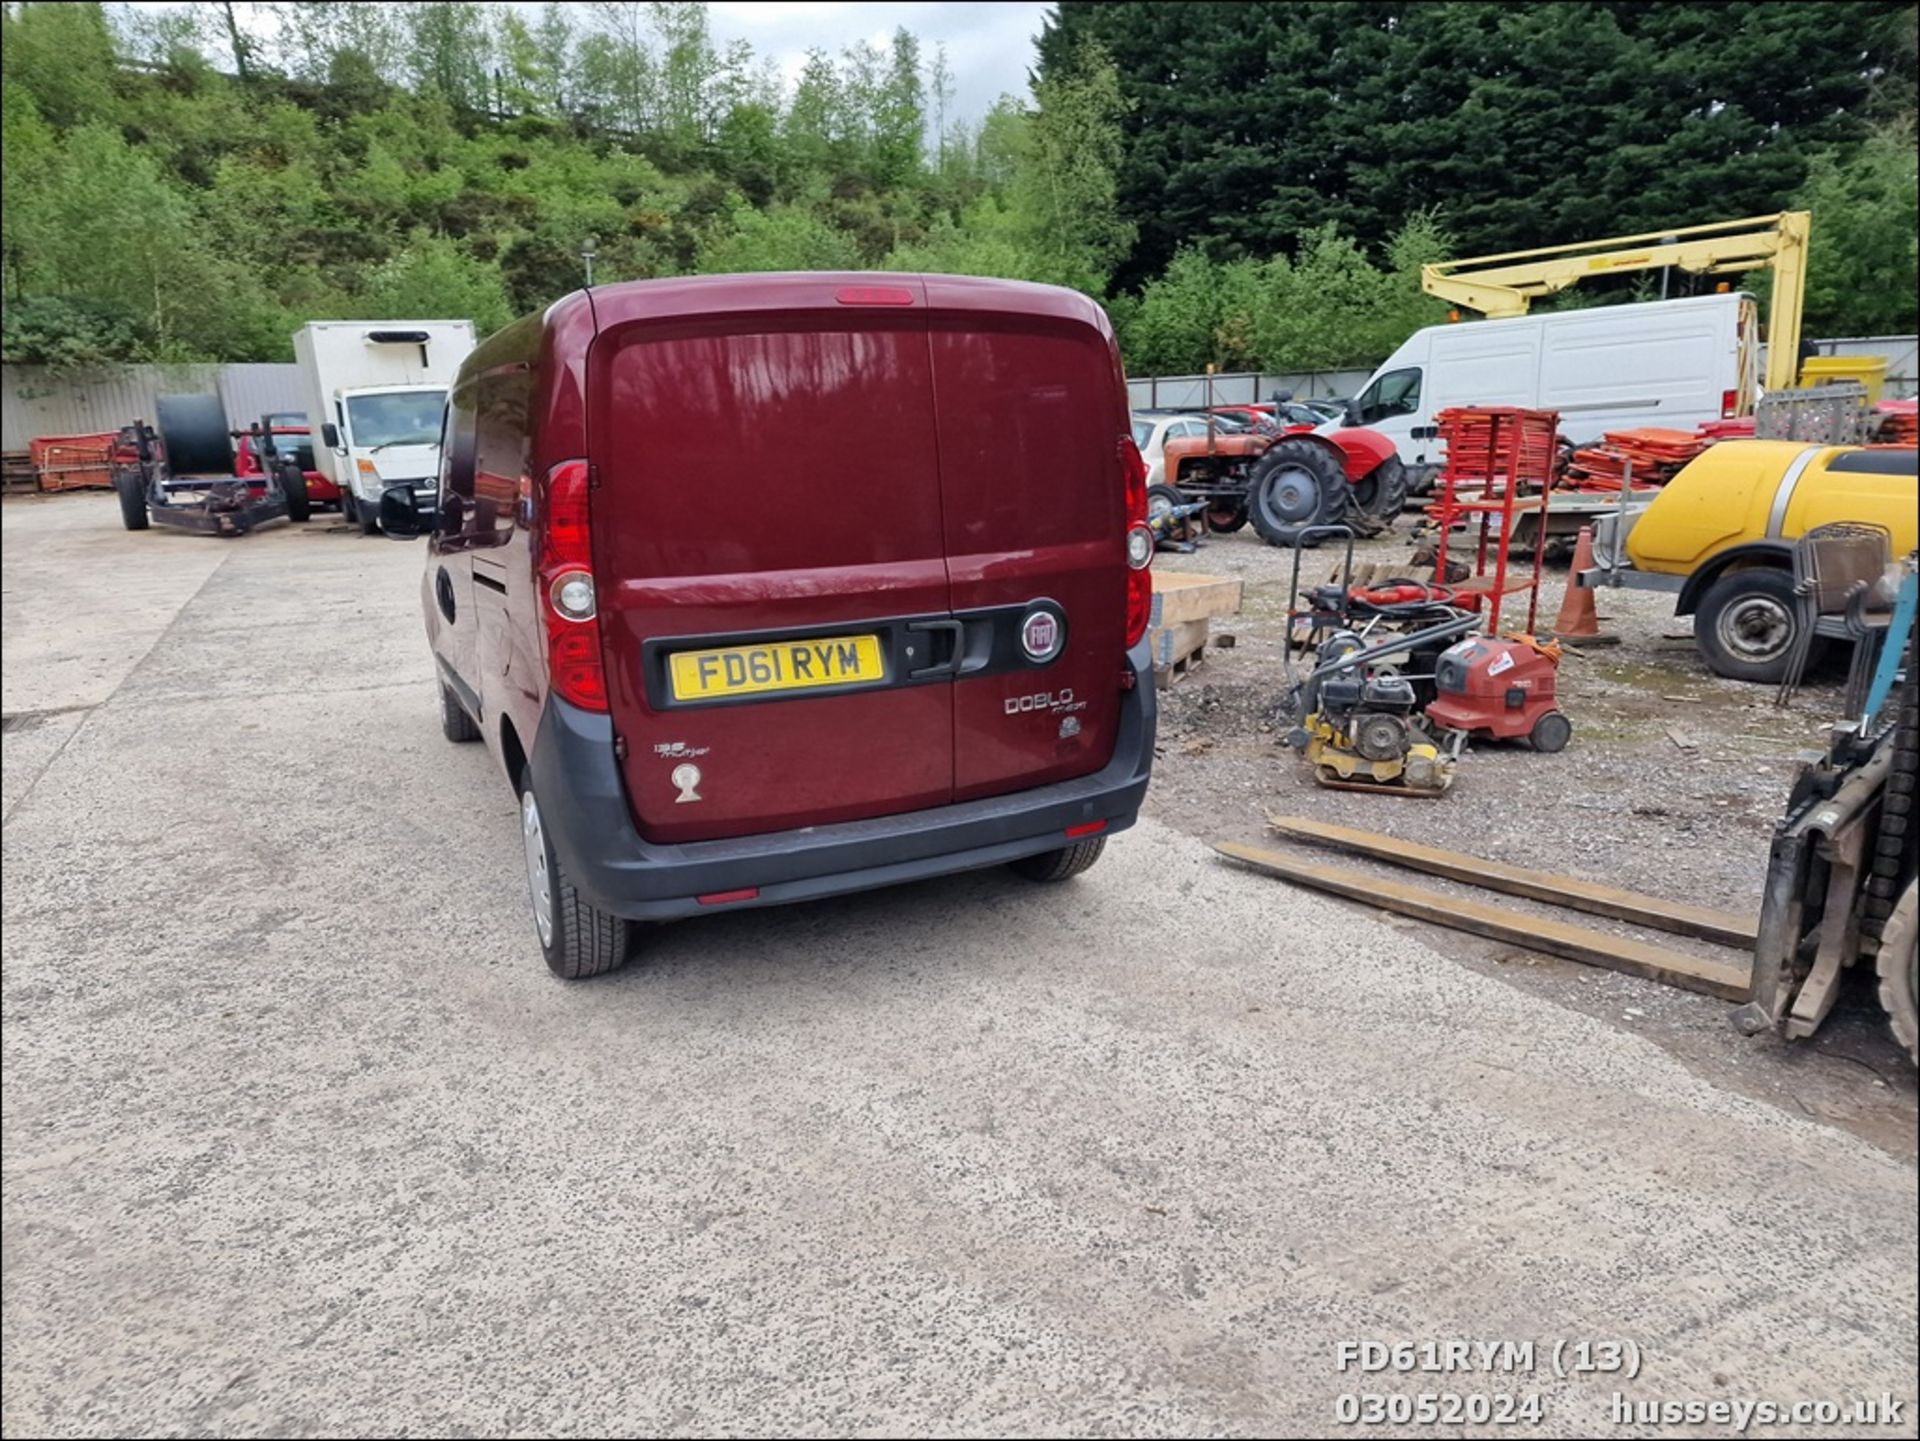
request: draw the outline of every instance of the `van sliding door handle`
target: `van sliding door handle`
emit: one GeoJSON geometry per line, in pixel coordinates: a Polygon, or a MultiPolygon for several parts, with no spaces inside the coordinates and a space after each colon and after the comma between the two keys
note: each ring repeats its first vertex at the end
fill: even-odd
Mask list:
{"type": "MultiPolygon", "coordinates": [[[[963,655],[964,625],[957,619],[940,619],[910,623],[907,627],[909,641],[922,636],[926,637],[927,653],[938,658],[925,665],[907,670],[909,679],[923,679],[956,673],[963,655]]],[[[910,644],[909,652],[918,650],[910,644]]]]}

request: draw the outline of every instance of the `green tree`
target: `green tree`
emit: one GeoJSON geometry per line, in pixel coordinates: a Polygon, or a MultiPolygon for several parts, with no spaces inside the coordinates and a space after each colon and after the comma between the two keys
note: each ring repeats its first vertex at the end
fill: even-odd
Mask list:
{"type": "Polygon", "coordinates": [[[703,273],[803,270],[833,270],[857,268],[860,259],[846,235],[803,208],[779,205],[764,212],[742,207],[733,215],[731,228],[719,229],[700,243],[695,267],[703,273]]]}
{"type": "Polygon", "coordinates": [[[405,6],[403,14],[407,39],[409,71],[419,91],[438,96],[452,104],[472,109],[491,108],[492,35],[486,10],[472,0],[425,0],[405,6]]]}
{"type": "Polygon", "coordinates": [[[497,268],[475,259],[447,240],[421,234],[373,273],[361,307],[367,315],[412,319],[471,319],[483,335],[507,323],[512,317],[497,268]]]}
{"type": "Polygon", "coordinates": [[[1416,209],[1439,206],[1467,254],[1499,251],[1779,210],[1802,183],[1813,155],[1859,145],[1870,117],[1912,109],[1914,7],[1906,0],[1730,0],[1726,3],[1489,4],[1466,0],[1151,4],[1063,0],[1040,36],[1040,78],[1072,71],[1076,46],[1094,38],[1112,54],[1127,101],[1116,196],[1121,218],[1139,229],[1116,277],[1132,287],[1161,270],[1181,245],[1202,244],[1238,255],[1292,254],[1305,236],[1331,221],[1365,245],[1378,246],[1416,209]]]}
{"type": "Polygon", "coordinates": [[[1909,118],[1881,125],[1852,155],[1825,154],[1814,159],[1808,180],[1794,198],[1796,207],[1813,213],[1803,333],[1822,336],[1912,334],[1920,325],[1913,280],[1920,267],[1920,177],[1917,173],[1915,126],[1909,118]]]}
{"type": "Polygon", "coordinates": [[[1049,279],[1096,294],[1103,293],[1114,265],[1128,253],[1136,228],[1117,214],[1114,178],[1124,152],[1119,120],[1127,108],[1112,61],[1097,43],[1087,42],[1075,51],[1071,65],[1035,80],[1036,107],[1023,126],[1008,125],[1005,136],[1011,168],[1008,201],[1020,241],[1040,258],[1049,279]]]}

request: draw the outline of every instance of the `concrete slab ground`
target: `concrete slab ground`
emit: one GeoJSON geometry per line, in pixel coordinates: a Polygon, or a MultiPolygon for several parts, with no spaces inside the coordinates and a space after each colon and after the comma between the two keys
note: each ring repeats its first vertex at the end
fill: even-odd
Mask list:
{"type": "Polygon", "coordinates": [[[1702,1080],[1647,1040],[1453,961],[1372,915],[1217,864],[1200,841],[1152,822],[1116,839],[1094,871],[1060,890],[993,873],[653,930],[627,971],[581,986],[550,980],[531,941],[512,801],[485,752],[440,739],[418,611],[419,551],[319,521],[230,542],[121,528],[110,496],[5,504],[4,1429],[8,1435],[309,1434],[1649,1434],[1613,1423],[1612,1401],[1902,1401],[1898,1426],[1802,1425],[1778,1435],[1911,1434],[1915,1411],[1916,1179],[1910,1158],[1702,1080]],[[1532,1342],[1535,1370],[1369,1376],[1338,1368],[1341,1342],[1532,1342]],[[1537,1397],[1536,1425],[1341,1427],[1341,1395],[1537,1397]],[[1640,1375],[1554,1375],[1554,1342],[1632,1342],[1640,1375]]]}

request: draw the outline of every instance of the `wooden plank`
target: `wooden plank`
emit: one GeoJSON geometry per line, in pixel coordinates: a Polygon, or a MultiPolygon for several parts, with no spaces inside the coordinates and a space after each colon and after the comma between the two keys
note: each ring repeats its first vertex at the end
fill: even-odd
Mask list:
{"type": "Polygon", "coordinates": [[[1559,874],[1523,868],[1371,832],[1294,817],[1269,817],[1269,825],[1282,835],[1339,850],[1362,855],[1489,889],[1749,950],[1757,943],[1758,914],[1732,912],[1671,901],[1559,874]]]}
{"type": "Polygon", "coordinates": [[[1732,1001],[1748,1000],[1751,988],[1750,966],[1706,959],[1477,902],[1461,900],[1415,886],[1381,880],[1348,868],[1318,865],[1274,851],[1225,842],[1213,844],[1216,852],[1291,882],[1526,949],[1544,952],[1585,964],[1645,977],[1732,1001]]]}

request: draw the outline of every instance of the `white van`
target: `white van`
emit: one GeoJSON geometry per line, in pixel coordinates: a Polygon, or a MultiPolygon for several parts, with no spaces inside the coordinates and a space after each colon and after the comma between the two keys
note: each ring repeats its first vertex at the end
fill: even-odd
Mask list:
{"type": "Polygon", "coordinates": [[[369,533],[377,532],[380,494],[392,485],[411,485],[422,508],[430,510],[437,498],[442,420],[449,386],[476,342],[471,321],[314,321],[302,327],[293,338],[310,420],[316,431],[314,447],[315,467],[341,488],[343,513],[369,533]]]}
{"type": "Polygon", "coordinates": [[[1562,434],[1579,446],[1609,431],[1649,426],[1689,430],[1704,422],[1750,413],[1756,396],[1758,351],[1757,312],[1752,296],[1730,293],[1693,298],[1563,311],[1427,327],[1414,334],[1375,372],[1353,403],[1349,423],[1370,427],[1392,438],[1414,490],[1423,489],[1444,458],[1435,416],[1451,407],[1481,405],[1556,410],[1562,434]]]}

